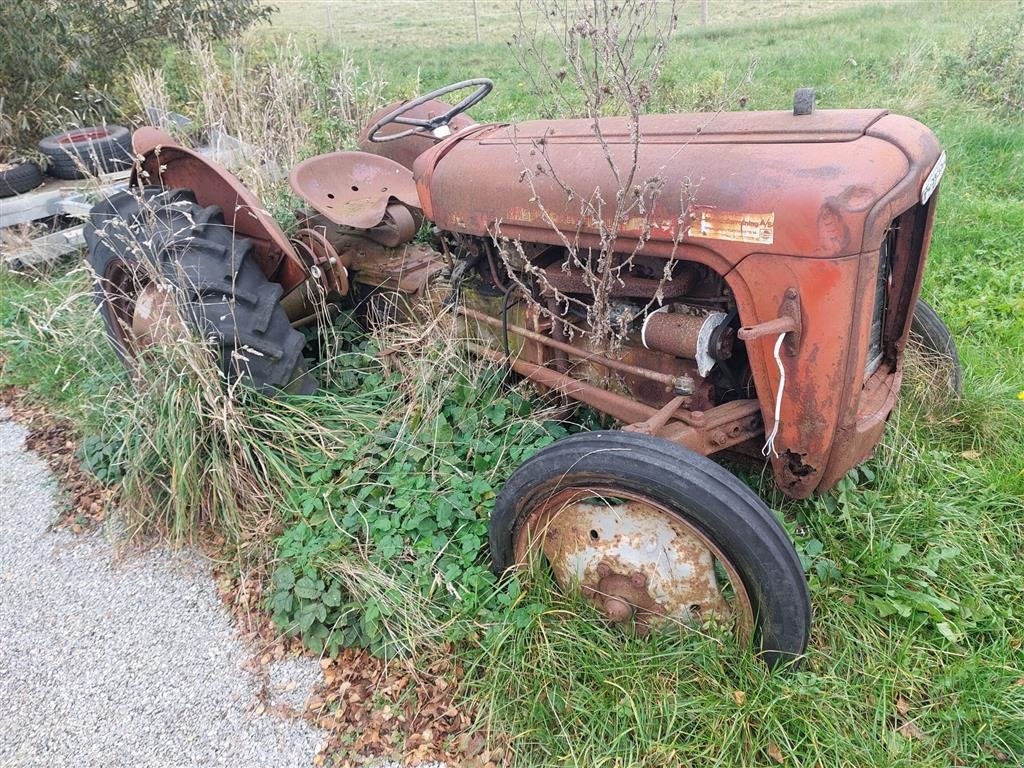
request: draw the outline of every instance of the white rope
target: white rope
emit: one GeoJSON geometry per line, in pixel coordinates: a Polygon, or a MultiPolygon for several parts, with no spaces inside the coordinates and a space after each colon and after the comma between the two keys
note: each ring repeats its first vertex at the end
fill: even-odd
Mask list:
{"type": "Polygon", "coordinates": [[[650,321],[656,314],[668,311],[669,305],[665,305],[647,314],[644,319],[641,330],[641,340],[644,347],[649,349],[646,340],[646,329],[650,321]]]}
{"type": "Polygon", "coordinates": [[[774,346],[773,354],[779,370],[780,378],[775,402],[774,421],[772,428],[768,434],[766,441],[762,449],[762,455],[779,457],[774,445],[780,425],[780,416],[782,400],[785,383],[785,369],[781,360],[780,351],[786,332],[780,333],[774,346]]]}

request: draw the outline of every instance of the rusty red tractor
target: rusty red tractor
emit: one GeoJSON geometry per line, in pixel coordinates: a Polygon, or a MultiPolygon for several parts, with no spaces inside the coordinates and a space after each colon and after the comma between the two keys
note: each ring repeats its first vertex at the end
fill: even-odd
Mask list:
{"type": "Polygon", "coordinates": [[[622,424],[622,429],[580,433],[557,441],[518,467],[498,497],[490,523],[490,557],[498,573],[538,555],[562,589],[578,589],[606,617],[645,633],[656,627],[725,621],[771,665],[799,658],[808,643],[811,608],[804,570],[784,528],[753,490],[709,457],[767,459],[779,490],[796,500],[830,488],[876,448],[899,391],[908,339],[915,325],[924,345],[951,359],[951,388],[960,385],[955,349],[943,322],[918,299],[945,157],[934,134],[916,121],[878,109],[814,110],[812,93],[798,92],[793,111],[652,115],[639,119],[638,174],[667,180],[667,190],[701,179],[690,201],[673,191],[656,197],[644,225],[623,221],[610,248],[632,257],[605,297],[620,311],[623,338],[615,351],[595,351],[582,334],[566,332],[593,294],[576,269],[601,248],[602,222],[586,217],[567,190],[614,189],[610,159],[631,149],[627,119],[602,118],[600,140],[590,119],[477,124],[464,113],[491,90],[491,81],[478,78],[378,110],[360,136],[361,151],[316,156],[293,168],[290,186],[308,203],[290,239],[233,175],[153,127],[134,133],[137,164],[131,188],[95,207],[86,234],[101,312],[118,353],[127,358],[150,339],[164,304],[151,269],[178,286],[185,317],[219,355],[224,375],[262,389],[309,393],[318,385],[303,357],[304,336],[295,328],[318,315],[314,294],[361,307],[366,297],[390,293],[412,307],[438,286],[446,298],[431,310],[454,313],[472,338],[471,352],[512,368],[546,392],[586,404],[622,424]],[[552,172],[524,179],[524,155],[540,146],[552,172]],[[561,223],[572,232],[577,255],[568,260],[561,223]],[[471,92],[454,106],[440,99],[463,88],[471,92]]]}

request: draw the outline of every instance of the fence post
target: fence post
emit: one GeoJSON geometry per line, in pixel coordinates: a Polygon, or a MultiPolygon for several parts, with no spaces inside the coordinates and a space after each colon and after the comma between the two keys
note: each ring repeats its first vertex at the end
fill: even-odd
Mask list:
{"type": "Polygon", "coordinates": [[[709,20],[709,0],[700,0],[700,25],[703,27],[707,27],[709,20]]]}

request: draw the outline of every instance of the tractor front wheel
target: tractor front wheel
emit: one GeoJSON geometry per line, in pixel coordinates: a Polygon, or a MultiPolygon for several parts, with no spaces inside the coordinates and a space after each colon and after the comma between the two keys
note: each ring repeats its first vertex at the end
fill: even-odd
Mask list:
{"type": "Polygon", "coordinates": [[[958,398],[962,394],[963,380],[963,372],[955,342],[949,329],[935,310],[920,298],[916,303],[910,326],[911,339],[916,341],[925,354],[926,362],[931,363],[936,370],[934,378],[939,381],[948,394],[958,398]]]}
{"type": "Polygon", "coordinates": [[[239,380],[265,392],[284,391],[305,394],[317,387],[302,356],[304,336],[292,327],[281,304],[282,286],[267,279],[253,257],[253,241],[237,235],[225,222],[221,208],[200,206],[191,190],[164,190],[156,187],[121,191],[93,208],[85,232],[89,262],[96,276],[95,295],[109,336],[119,356],[127,363],[149,345],[173,339],[182,321],[212,348],[226,383],[239,380]]]}
{"type": "Polygon", "coordinates": [[[710,619],[731,624],[740,643],[754,643],[769,667],[796,660],[807,648],[811,610],[805,575],[790,539],[765,504],[742,482],[710,460],[665,440],[631,432],[605,431],[578,434],[558,441],[525,462],[512,476],[497,500],[489,528],[493,569],[499,573],[537,557],[545,561],[561,589],[578,589],[609,621],[631,625],[641,634],[667,626],[698,625],[710,619]]]}

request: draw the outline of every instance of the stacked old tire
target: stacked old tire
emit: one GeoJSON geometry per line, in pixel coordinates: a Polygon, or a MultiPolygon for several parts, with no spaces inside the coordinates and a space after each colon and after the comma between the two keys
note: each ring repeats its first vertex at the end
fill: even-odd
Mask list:
{"type": "Polygon", "coordinates": [[[11,163],[0,164],[0,198],[4,198],[27,192],[39,186],[43,181],[43,175],[41,169],[36,163],[25,160],[19,160],[11,163]]]}
{"type": "Polygon", "coordinates": [[[130,130],[124,126],[110,125],[78,128],[48,136],[39,142],[38,149],[46,157],[48,174],[59,179],[71,180],[131,169],[133,158],[130,130]]]}
{"type": "MultiPolygon", "coordinates": [[[[74,180],[131,169],[133,162],[130,130],[123,126],[110,125],[78,128],[45,137],[38,145],[46,175],[63,180],[74,180]]],[[[10,197],[28,192],[41,185],[45,179],[42,165],[31,160],[19,158],[5,163],[0,163],[0,198],[10,197]]]]}

